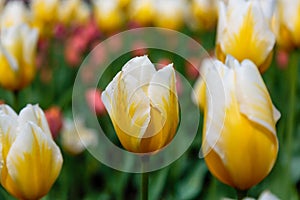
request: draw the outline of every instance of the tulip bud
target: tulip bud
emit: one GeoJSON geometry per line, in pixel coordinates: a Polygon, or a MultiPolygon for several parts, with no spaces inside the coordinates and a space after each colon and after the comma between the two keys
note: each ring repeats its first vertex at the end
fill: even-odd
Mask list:
{"type": "Polygon", "coordinates": [[[19,199],[34,200],[39,199],[46,195],[59,175],[62,165],[63,159],[59,148],[53,140],[43,111],[37,106],[28,105],[20,112],[19,117],[8,105],[0,105],[0,113],[1,153],[1,163],[2,163],[0,180],[2,185],[10,194],[19,199]]]}
{"type": "Polygon", "coordinates": [[[61,136],[62,136],[62,143],[63,149],[67,152],[72,155],[77,155],[83,152],[87,147],[97,145],[97,134],[95,130],[85,127],[84,122],[81,120],[76,120],[76,127],[73,121],[69,119],[65,119],[63,128],[61,136]]]}
{"type": "MultiPolygon", "coordinates": [[[[261,72],[264,72],[269,66],[271,62],[273,53],[273,49],[275,42],[275,36],[271,29],[271,25],[270,12],[264,13],[267,9],[263,9],[268,5],[264,4],[262,5],[258,0],[229,0],[228,5],[221,1],[219,5],[219,17],[217,35],[216,57],[223,62],[225,62],[225,57],[228,53],[241,62],[245,59],[248,59],[255,63],[261,72]]],[[[274,1],[268,1],[271,7],[274,1]]]]}
{"type": "MultiPolygon", "coordinates": [[[[278,142],[276,134],[276,122],[280,118],[280,114],[273,105],[270,96],[257,68],[253,62],[249,60],[244,60],[241,64],[232,57],[227,57],[226,64],[216,61],[209,67],[203,75],[208,89],[204,87],[197,87],[205,91],[196,91],[197,95],[205,93],[204,115],[203,146],[203,151],[206,163],[212,174],[222,182],[240,190],[245,190],[257,184],[267,176],[275,163],[278,151],[278,142]],[[220,98],[221,93],[225,93],[225,99],[220,98]],[[221,80],[222,84],[217,84],[217,79],[221,80]]],[[[201,103],[204,97],[197,96],[201,103]]]]}
{"type": "Polygon", "coordinates": [[[32,12],[33,24],[33,26],[37,28],[39,31],[40,35],[46,36],[51,35],[54,25],[57,21],[58,16],[58,12],[59,0],[32,0],[30,3],[30,7],[32,12]]]}
{"type": "Polygon", "coordinates": [[[117,30],[122,27],[124,19],[124,17],[122,11],[119,6],[117,0],[93,0],[94,12],[94,16],[97,23],[102,32],[112,32],[117,30]]]}
{"type": "Polygon", "coordinates": [[[102,100],[109,114],[118,137],[123,147],[129,151],[139,153],[146,153],[158,151],[169,143],[173,138],[175,134],[179,119],[178,112],[178,104],[175,79],[175,72],[171,64],[157,71],[146,55],[140,57],[136,57],[127,62],[120,72],[113,79],[102,94],[102,100]]]}
{"type": "Polygon", "coordinates": [[[142,1],[138,0],[134,0],[130,3],[129,10],[129,16],[131,20],[141,26],[148,26],[152,24],[154,15],[154,9],[153,0],[144,0],[142,1]]]}
{"type": "Polygon", "coordinates": [[[192,0],[191,5],[191,13],[196,23],[197,27],[199,27],[201,31],[202,30],[209,30],[214,29],[217,23],[218,13],[218,1],[216,0],[192,0]]]}
{"type": "Polygon", "coordinates": [[[32,81],[35,76],[36,69],[35,62],[36,48],[37,44],[38,36],[37,30],[29,28],[27,25],[23,24],[21,25],[17,25],[10,27],[2,29],[1,32],[0,45],[1,43],[0,54],[0,85],[7,89],[14,90],[19,90],[27,86],[32,81]]]}
{"type": "Polygon", "coordinates": [[[185,13],[187,8],[186,5],[187,5],[185,1],[183,0],[162,0],[164,1],[158,0],[154,0],[154,10],[155,8],[154,22],[155,26],[172,29],[176,30],[181,29],[184,23],[185,13]]]}
{"type": "Polygon", "coordinates": [[[296,47],[300,48],[300,19],[299,12],[300,4],[300,0],[288,0],[290,1],[283,0],[279,0],[277,4],[277,12],[278,10],[276,24],[279,27],[276,30],[277,41],[280,47],[282,47],[288,50],[292,49],[296,47]]]}

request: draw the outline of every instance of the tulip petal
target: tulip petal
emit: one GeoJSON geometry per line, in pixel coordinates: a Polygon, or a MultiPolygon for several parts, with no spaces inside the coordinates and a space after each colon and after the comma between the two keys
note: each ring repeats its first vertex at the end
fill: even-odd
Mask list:
{"type": "Polygon", "coordinates": [[[7,166],[9,175],[21,193],[22,194],[21,199],[38,199],[47,194],[59,174],[62,164],[62,156],[58,147],[52,139],[47,134],[43,133],[42,129],[31,122],[21,125],[20,130],[21,130],[17,136],[15,141],[12,145],[7,157],[7,166]]]}
{"type": "MultiPolygon", "coordinates": [[[[226,9],[226,21],[224,24],[222,17],[220,17],[221,23],[219,30],[218,34],[218,38],[217,43],[219,40],[221,47],[222,51],[232,55],[241,62],[243,60],[247,58],[253,60],[257,66],[262,65],[272,50],[274,46],[275,42],[275,36],[270,29],[270,23],[264,15],[263,11],[259,2],[260,1],[252,0],[248,1],[242,0],[230,0],[226,9]]],[[[224,15],[224,5],[221,4],[220,13],[224,15]]]]}
{"type": "Polygon", "coordinates": [[[209,69],[205,77],[207,86],[206,91],[206,103],[207,109],[205,109],[205,124],[204,143],[203,150],[204,156],[213,148],[221,158],[224,158],[224,150],[223,152],[219,141],[222,130],[224,126],[224,122],[226,115],[226,111],[232,103],[234,96],[234,71],[223,64],[219,61],[215,61],[213,66],[209,69]]]}
{"type": "Polygon", "coordinates": [[[47,120],[44,113],[41,108],[37,105],[27,105],[26,107],[22,109],[19,115],[19,119],[20,123],[24,123],[30,121],[37,125],[42,129],[44,133],[51,137],[52,137],[51,134],[47,120]]]}
{"type": "Polygon", "coordinates": [[[24,54],[23,54],[25,62],[28,64],[32,65],[34,60],[34,55],[38,40],[38,31],[35,29],[31,29],[26,25],[23,26],[22,25],[20,29],[21,33],[22,39],[24,42],[23,46],[23,50],[24,54]]]}
{"type": "Polygon", "coordinates": [[[257,68],[250,60],[246,60],[241,63],[240,67],[235,68],[237,73],[236,80],[237,84],[236,85],[237,98],[240,108],[240,112],[246,116],[249,120],[254,122],[264,127],[268,130],[273,133],[276,138],[276,129],[275,125],[280,116],[280,114],[277,110],[273,105],[270,96],[257,68]]]}
{"type": "Polygon", "coordinates": [[[0,41],[1,39],[0,46],[0,55],[2,54],[9,64],[12,70],[17,71],[19,70],[19,64],[20,64],[18,59],[21,59],[14,56],[16,56],[20,55],[20,52],[19,52],[21,48],[20,45],[21,43],[19,35],[19,26],[12,26],[14,27],[7,28],[3,28],[1,31],[1,36],[0,41]]]}
{"type": "Polygon", "coordinates": [[[152,78],[153,75],[156,71],[154,66],[146,55],[144,56],[136,57],[127,62],[123,68],[122,69],[123,74],[123,78],[127,78],[125,77],[130,74],[132,76],[136,79],[137,79],[138,83],[139,83],[137,87],[149,86],[148,85],[149,83],[152,78]]]}
{"type": "Polygon", "coordinates": [[[0,114],[1,112],[3,113],[10,116],[15,120],[17,121],[18,116],[15,112],[10,106],[3,104],[4,105],[0,105],[0,114]]]}

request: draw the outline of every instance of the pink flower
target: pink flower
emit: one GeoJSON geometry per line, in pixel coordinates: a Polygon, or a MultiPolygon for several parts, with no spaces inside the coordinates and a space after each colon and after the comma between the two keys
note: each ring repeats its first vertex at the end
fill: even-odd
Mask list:
{"type": "Polygon", "coordinates": [[[63,119],[60,107],[54,106],[52,107],[51,107],[45,111],[45,115],[48,122],[49,126],[52,136],[54,139],[57,138],[58,135],[62,128],[63,124],[63,119]]]}
{"type": "Polygon", "coordinates": [[[133,43],[132,47],[133,53],[132,51],[133,56],[141,56],[146,55],[148,51],[147,49],[147,45],[142,41],[137,41],[133,43]]]}
{"type": "Polygon", "coordinates": [[[104,114],[106,111],[106,110],[103,103],[101,99],[101,90],[97,89],[89,89],[86,93],[85,95],[87,103],[92,112],[96,112],[94,113],[99,116],[100,115],[104,114]]]}
{"type": "Polygon", "coordinates": [[[200,69],[198,69],[200,65],[200,59],[196,57],[192,57],[194,58],[191,58],[186,62],[185,67],[185,72],[187,76],[188,77],[193,80],[194,80],[199,76],[199,72],[198,70],[200,69]]]}
{"type": "Polygon", "coordinates": [[[288,52],[287,52],[283,50],[278,49],[276,56],[276,61],[278,65],[278,66],[280,69],[284,69],[287,68],[289,60],[289,56],[288,52]]]}

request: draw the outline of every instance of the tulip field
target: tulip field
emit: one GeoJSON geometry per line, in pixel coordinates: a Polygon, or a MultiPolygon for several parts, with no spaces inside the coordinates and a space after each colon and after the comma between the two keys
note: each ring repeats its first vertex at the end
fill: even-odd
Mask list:
{"type": "Polygon", "coordinates": [[[300,28],[300,0],[74,0],[0,0],[0,200],[121,200],[125,199],[158,200],[224,200],[228,199],[289,200],[300,200],[300,142],[299,106],[300,28]]]}

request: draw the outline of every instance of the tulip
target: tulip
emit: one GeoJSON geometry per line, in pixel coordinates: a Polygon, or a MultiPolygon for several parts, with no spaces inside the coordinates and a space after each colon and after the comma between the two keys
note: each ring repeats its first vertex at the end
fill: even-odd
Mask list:
{"type": "Polygon", "coordinates": [[[40,35],[47,36],[51,34],[52,33],[52,29],[57,21],[58,15],[59,0],[33,0],[30,2],[30,6],[32,14],[33,22],[33,26],[37,28],[39,31],[40,35]]]}
{"type": "MultiPolygon", "coordinates": [[[[222,0],[219,5],[219,17],[217,35],[216,57],[223,62],[225,61],[225,55],[229,54],[236,58],[240,62],[245,59],[249,59],[256,64],[261,72],[264,72],[269,66],[271,62],[273,53],[273,49],[275,42],[275,36],[271,29],[271,25],[270,10],[267,14],[266,3],[262,4],[256,0],[229,0],[227,5],[222,0]]],[[[268,1],[271,8],[274,1],[268,1]]]]}
{"type": "Polygon", "coordinates": [[[122,27],[124,19],[124,17],[121,9],[118,4],[117,0],[93,0],[94,12],[94,16],[98,25],[101,30],[101,31],[108,32],[112,32],[117,30],[122,27]]]}
{"type": "Polygon", "coordinates": [[[287,1],[279,0],[277,5],[278,17],[275,23],[279,27],[276,31],[277,41],[279,45],[280,46],[284,48],[289,50],[294,48],[296,47],[300,47],[300,18],[299,14],[300,4],[300,0],[291,0],[287,1]]]}
{"type": "Polygon", "coordinates": [[[95,114],[99,116],[107,112],[106,111],[103,103],[101,99],[101,90],[92,88],[88,90],[87,91],[85,94],[86,100],[89,107],[91,111],[95,113],[95,114]]]}
{"type": "Polygon", "coordinates": [[[84,24],[88,21],[90,14],[90,10],[88,6],[84,1],[78,0],[64,0],[59,4],[58,15],[58,21],[62,23],[63,24],[68,25],[74,23],[76,23],[76,25],[84,24]]]}
{"type": "Polygon", "coordinates": [[[82,120],[76,120],[76,126],[73,121],[74,120],[66,119],[65,118],[63,129],[61,134],[62,136],[62,143],[63,149],[67,152],[72,155],[77,155],[81,153],[88,147],[92,146],[97,145],[97,134],[95,130],[93,129],[87,128],[82,120]]]}
{"type": "Polygon", "coordinates": [[[43,111],[37,106],[28,105],[20,112],[19,117],[8,105],[0,105],[0,112],[1,154],[1,163],[2,163],[0,180],[2,185],[10,194],[19,199],[30,200],[36,200],[41,198],[47,194],[60,173],[63,160],[60,150],[53,140],[43,111]]]}
{"type": "Polygon", "coordinates": [[[154,11],[154,5],[153,0],[142,0],[144,1],[137,0],[133,0],[130,5],[129,8],[129,16],[131,20],[137,23],[141,26],[148,26],[152,24],[153,23],[154,11]]]}
{"type": "Polygon", "coordinates": [[[36,69],[35,62],[36,49],[38,37],[38,33],[37,30],[29,28],[27,25],[23,24],[21,25],[17,25],[10,27],[1,29],[0,48],[0,85],[7,89],[14,90],[19,90],[31,83],[35,76],[36,69]]]}
{"type": "Polygon", "coordinates": [[[201,29],[206,30],[210,30],[214,28],[216,26],[218,17],[218,1],[216,0],[193,0],[191,3],[191,13],[195,21],[197,26],[201,29]]]}
{"type": "Polygon", "coordinates": [[[155,25],[159,27],[167,28],[177,30],[179,29],[183,26],[184,22],[185,15],[187,2],[184,1],[186,0],[163,0],[165,1],[158,0],[154,0],[155,15],[154,16],[154,25],[155,25]]]}
{"type": "MultiPolygon", "coordinates": [[[[208,89],[204,87],[200,88],[205,91],[196,91],[197,94],[201,94],[206,93],[205,98],[203,141],[203,151],[205,160],[208,167],[212,174],[222,182],[231,186],[239,190],[246,190],[255,185],[265,178],[271,170],[276,160],[278,149],[278,142],[276,134],[276,122],[280,118],[280,114],[273,105],[266,87],[255,64],[249,60],[245,60],[240,63],[235,58],[228,56],[225,65],[219,61],[215,61],[209,67],[203,75],[205,81],[208,89]],[[223,92],[225,95],[225,99],[221,99],[223,92]],[[218,84],[219,78],[223,84],[218,84]]],[[[197,96],[201,103],[204,97],[197,96]]]]}
{"type": "Polygon", "coordinates": [[[46,110],[45,111],[45,116],[49,125],[50,131],[52,135],[53,138],[56,139],[61,130],[63,125],[62,118],[62,113],[60,107],[54,106],[46,110]]]}
{"type": "Polygon", "coordinates": [[[179,119],[178,112],[178,103],[175,82],[175,72],[171,64],[157,71],[146,55],[140,57],[136,57],[127,62],[120,72],[113,79],[102,93],[102,100],[109,114],[118,137],[123,147],[129,151],[137,153],[145,153],[156,152],[165,146],[171,141],[175,134],[179,119]]]}
{"type": "Polygon", "coordinates": [[[23,1],[8,1],[8,2],[5,6],[1,14],[1,27],[9,27],[15,25],[19,25],[24,23],[28,23],[30,22],[29,17],[29,11],[23,1]]]}

